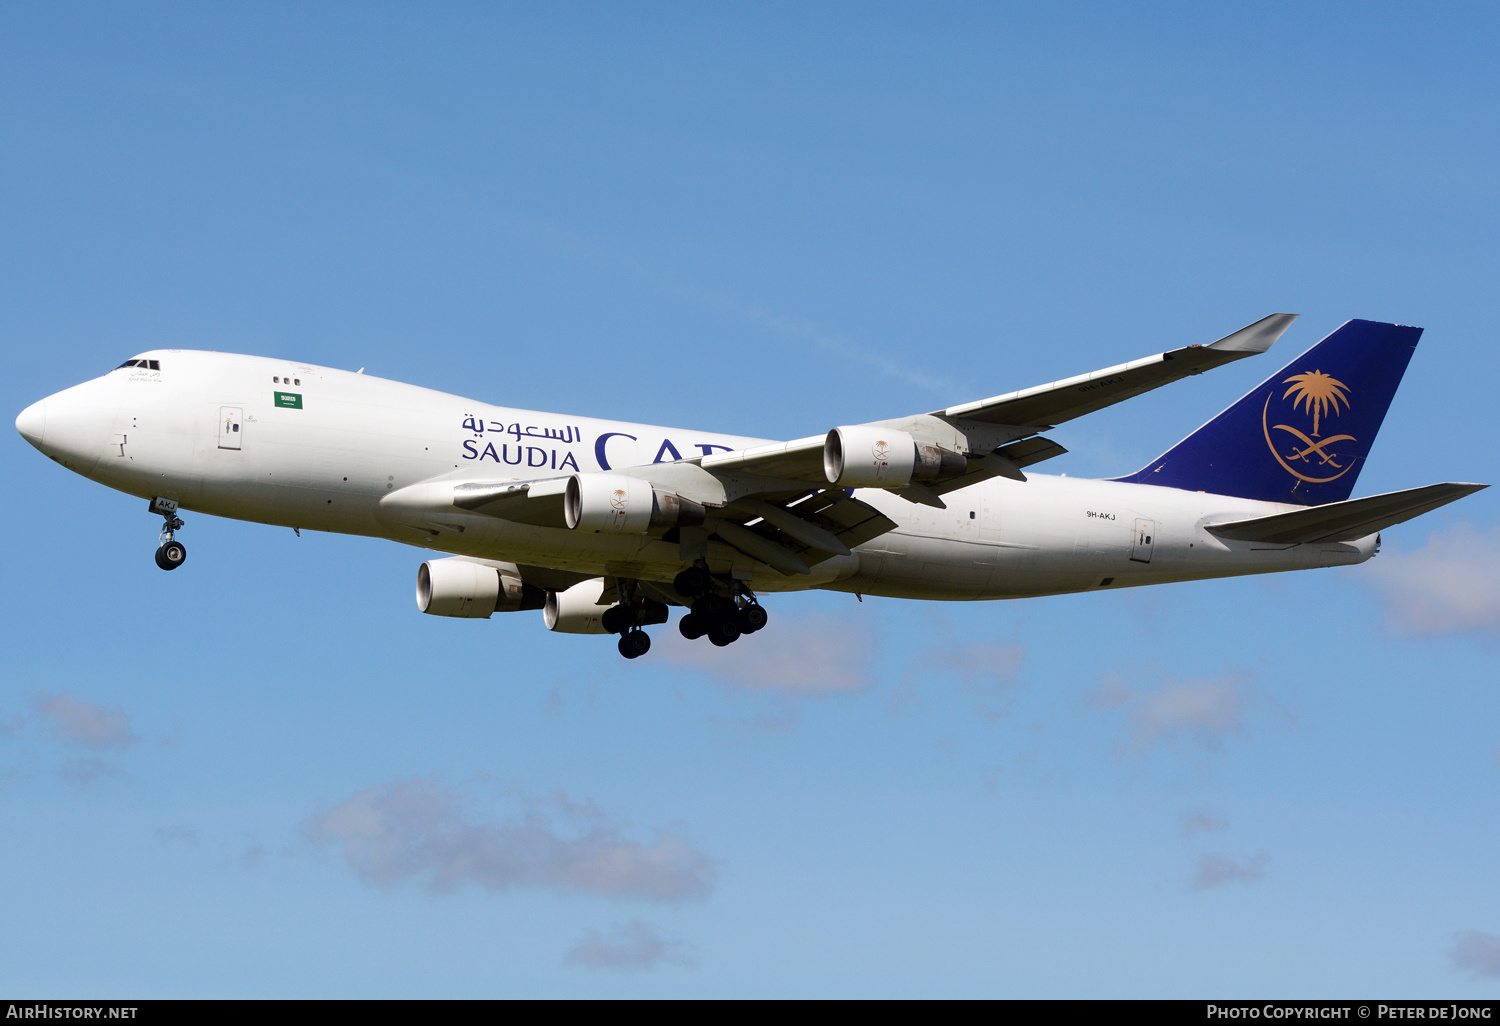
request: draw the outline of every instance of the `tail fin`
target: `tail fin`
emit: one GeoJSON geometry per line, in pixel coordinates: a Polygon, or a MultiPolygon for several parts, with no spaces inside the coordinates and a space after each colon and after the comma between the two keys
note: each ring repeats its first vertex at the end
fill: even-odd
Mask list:
{"type": "Polygon", "coordinates": [[[1120,480],[1254,499],[1314,506],[1348,499],[1423,329],[1363,320],[1350,320],[1193,434],[1136,473],[1120,480]]]}

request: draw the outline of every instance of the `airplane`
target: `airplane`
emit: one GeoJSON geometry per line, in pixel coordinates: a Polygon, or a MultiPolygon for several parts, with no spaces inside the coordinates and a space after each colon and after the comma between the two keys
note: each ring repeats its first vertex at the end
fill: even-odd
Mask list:
{"type": "Polygon", "coordinates": [[[443,554],[419,566],[415,598],[422,613],[468,619],[539,608],[552,632],[617,635],[620,654],[634,660],[651,647],[645,627],[665,623],[677,607],[681,635],[723,647],[768,625],[760,595],[811,588],[933,601],[1019,598],[1361,563],[1378,552],[1381,531],[1487,486],[1443,482],[1354,500],[1349,497],[1423,329],[1350,319],[1198,430],[1133,474],[1105,481],[1045,475],[1026,469],[1067,451],[1042,432],[1150,390],[1268,350],[1297,317],[1278,312],[1207,345],[1191,345],[1052,383],[906,417],[834,428],[821,435],[778,441],[501,407],[365,374],[264,357],[175,349],[149,351],[25,408],[15,422],[25,440],[69,470],[141,499],[163,520],[155,562],[166,571],[184,565],[181,511],[397,541],[443,554]]]}

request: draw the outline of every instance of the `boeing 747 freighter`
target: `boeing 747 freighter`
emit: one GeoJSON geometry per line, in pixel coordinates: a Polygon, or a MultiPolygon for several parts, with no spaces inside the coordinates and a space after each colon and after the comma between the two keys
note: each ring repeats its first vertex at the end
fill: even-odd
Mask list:
{"type": "Polygon", "coordinates": [[[263,357],[185,350],[149,351],[24,409],[15,424],[27,441],[69,470],[142,499],[164,520],[155,561],[165,571],[184,565],[183,510],[291,527],[379,537],[443,553],[418,568],[416,598],[423,613],[472,619],[537,608],[553,632],[617,635],[620,653],[634,659],[649,650],[647,628],[681,606],[680,633],[724,646],[767,625],[763,594],[811,588],[929,600],[982,600],[1026,597],[1360,563],[1377,553],[1381,530],[1486,487],[1449,482],[1351,500],[1350,495],[1422,329],[1361,320],[1347,322],[1200,429],[1134,474],[1106,481],[1055,477],[1027,469],[1067,450],[1043,434],[1075,418],[1191,375],[1268,350],[1296,317],[1276,313],[1208,345],[1188,346],[1084,375],[917,415],[847,426],[790,442],[498,407],[373,376],[263,357]]]}

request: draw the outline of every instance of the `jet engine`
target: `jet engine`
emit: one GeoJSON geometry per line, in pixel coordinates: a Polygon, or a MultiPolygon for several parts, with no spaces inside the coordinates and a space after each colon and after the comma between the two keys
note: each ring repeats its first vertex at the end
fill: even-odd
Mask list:
{"type": "Polygon", "coordinates": [[[930,443],[918,442],[908,433],[874,425],[861,425],[849,427],[838,427],[828,432],[824,447],[824,470],[829,483],[843,487],[867,487],[900,488],[914,481],[923,482],[947,479],[961,475],[967,468],[967,461],[962,455],[930,443]]]}
{"type": "Polygon", "coordinates": [[[510,565],[498,567],[457,557],[426,561],[419,567],[416,589],[417,605],[422,612],[437,615],[467,618],[489,618],[492,613],[542,608],[545,597],[541,589],[525,584],[510,565]]]}
{"type": "Polygon", "coordinates": [[[544,622],[549,631],[579,634],[600,634],[607,633],[602,621],[605,613],[611,607],[598,604],[604,588],[603,578],[594,578],[579,583],[561,592],[547,591],[543,610],[544,622]]]}
{"type": "Polygon", "coordinates": [[[704,507],[695,501],[653,488],[649,482],[622,474],[598,473],[580,473],[572,476],[566,486],[564,501],[565,522],[569,528],[600,533],[623,534],[644,534],[653,528],[669,528],[674,526],[701,524],[705,514],[704,507]]]}

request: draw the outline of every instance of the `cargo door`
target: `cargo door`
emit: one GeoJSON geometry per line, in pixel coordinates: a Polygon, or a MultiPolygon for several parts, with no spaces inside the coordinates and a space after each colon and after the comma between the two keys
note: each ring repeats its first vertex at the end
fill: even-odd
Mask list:
{"type": "Polygon", "coordinates": [[[1142,563],[1150,563],[1155,532],[1155,524],[1153,520],[1138,517],[1135,521],[1135,528],[1131,546],[1130,559],[1142,563]]]}
{"type": "Polygon", "coordinates": [[[217,425],[218,439],[217,445],[219,449],[238,450],[242,449],[242,421],[243,417],[242,408],[236,407],[221,407],[217,425]]]}

